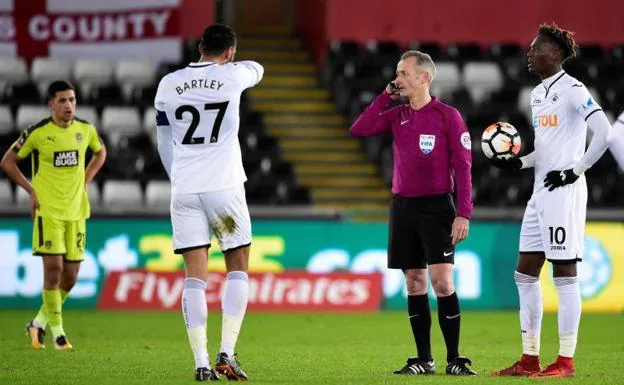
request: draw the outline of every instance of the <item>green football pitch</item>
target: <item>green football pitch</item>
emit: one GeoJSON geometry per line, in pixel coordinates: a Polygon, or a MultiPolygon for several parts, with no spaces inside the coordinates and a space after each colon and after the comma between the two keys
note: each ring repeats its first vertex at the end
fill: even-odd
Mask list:
{"type": "MultiPolygon", "coordinates": [[[[415,350],[406,314],[402,312],[383,312],[376,314],[282,314],[252,313],[247,315],[237,349],[242,366],[255,384],[398,384],[402,383],[463,384],[539,383],[545,380],[497,378],[490,377],[488,373],[512,363],[520,354],[520,336],[516,312],[466,312],[462,314],[461,352],[473,360],[473,368],[481,374],[477,377],[457,378],[442,374],[426,377],[402,377],[393,375],[391,371],[403,365],[408,355],[413,355],[415,350]]],[[[0,310],[0,384],[160,384],[193,383],[194,367],[180,312],[100,312],[69,309],[64,314],[65,329],[74,348],[71,352],[54,352],[51,339],[47,338],[48,349],[41,351],[32,350],[23,331],[24,324],[33,316],[33,311],[15,310],[0,310]]],[[[583,314],[576,360],[577,376],[571,379],[546,381],[564,383],[622,384],[621,365],[624,355],[624,315],[583,314]]],[[[549,364],[558,352],[557,322],[556,313],[544,316],[542,336],[542,364],[549,364]]],[[[435,315],[432,330],[432,344],[438,372],[443,374],[445,366],[445,349],[435,315]]],[[[213,358],[219,346],[220,316],[218,312],[210,312],[208,338],[210,356],[213,358]]]]}

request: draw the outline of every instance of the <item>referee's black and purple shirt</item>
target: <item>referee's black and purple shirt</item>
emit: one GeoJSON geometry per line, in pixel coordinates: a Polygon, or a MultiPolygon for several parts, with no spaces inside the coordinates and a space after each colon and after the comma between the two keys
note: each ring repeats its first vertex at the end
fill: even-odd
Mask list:
{"type": "Polygon", "coordinates": [[[433,97],[431,102],[418,110],[413,109],[409,104],[388,108],[392,101],[390,95],[384,91],[371,104],[356,120],[350,130],[351,136],[371,136],[386,133],[392,133],[393,137],[394,163],[392,193],[405,197],[416,197],[445,194],[453,191],[453,170],[457,181],[457,215],[467,218],[471,217],[473,206],[471,195],[472,186],[471,177],[471,139],[460,113],[454,108],[433,97]]]}

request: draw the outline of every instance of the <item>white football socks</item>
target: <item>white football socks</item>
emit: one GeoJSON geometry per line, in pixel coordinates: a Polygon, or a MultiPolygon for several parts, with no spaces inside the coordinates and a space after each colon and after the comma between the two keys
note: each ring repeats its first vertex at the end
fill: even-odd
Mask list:
{"type": "Polygon", "coordinates": [[[539,356],[541,327],[543,312],[543,302],[541,289],[539,278],[520,273],[516,271],[514,277],[519,293],[520,310],[519,312],[522,335],[523,354],[535,356],[539,356]]]}
{"type": "Polygon", "coordinates": [[[196,368],[201,368],[203,367],[210,368],[207,346],[206,326],[208,313],[205,293],[206,287],[206,282],[197,278],[185,278],[182,296],[182,309],[190,345],[194,355],[196,368]]]}
{"type": "Polygon", "coordinates": [[[229,357],[233,356],[235,347],[246,310],[249,294],[249,285],[247,273],[242,271],[231,271],[227,275],[224,292],[222,300],[222,332],[221,347],[220,351],[227,353],[229,357]]]}
{"type": "Polygon", "coordinates": [[[578,331],[581,313],[581,301],[580,288],[577,277],[555,277],[554,282],[560,298],[560,303],[558,313],[558,321],[560,345],[559,355],[563,357],[573,357],[576,349],[578,331]]]}

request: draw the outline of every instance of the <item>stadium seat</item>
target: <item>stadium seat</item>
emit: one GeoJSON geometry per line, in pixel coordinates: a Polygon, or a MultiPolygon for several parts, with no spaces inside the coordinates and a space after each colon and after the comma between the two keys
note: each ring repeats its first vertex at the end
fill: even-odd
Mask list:
{"type": "Polygon", "coordinates": [[[183,61],[186,63],[191,62],[195,62],[199,60],[200,56],[198,48],[198,45],[200,41],[199,39],[190,39],[185,42],[183,46],[183,61]]]}
{"type": "Polygon", "coordinates": [[[327,62],[324,66],[322,73],[322,83],[327,86],[331,86],[335,81],[338,75],[353,72],[355,67],[361,65],[364,60],[365,56],[364,50],[358,43],[350,41],[334,41],[329,44],[327,59],[327,62]],[[345,68],[351,68],[351,70],[345,70],[345,68]]]}
{"type": "Polygon", "coordinates": [[[121,106],[127,104],[119,85],[115,83],[105,85],[97,85],[90,88],[89,92],[84,92],[85,101],[96,106],[96,108],[102,109],[111,106],[121,106]]]}
{"type": "Polygon", "coordinates": [[[125,99],[130,100],[133,92],[135,89],[145,87],[151,85],[155,82],[155,78],[156,70],[153,63],[147,60],[129,59],[121,59],[117,64],[115,68],[115,78],[118,84],[120,84],[125,99]]]}
{"type": "MultiPolygon", "coordinates": [[[[157,66],[156,73],[155,83],[159,82],[161,78],[170,73],[185,67],[185,63],[192,61],[190,60],[180,63],[162,62],[157,66]]],[[[196,60],[191,60],[194,61],[196,60]]]]}
{"type": "Polygon", "coordinates": [[[14,123],[12,114],[9,106],[5,105],[0,105],[0,134],[12,131],[14,127],[14,123]]]}
{"type": "Polygon", "coordinates": [[[102,133],[107,139],[110,148],[111,160],[109,161],[113,176],[126,179],[143,179],[148,177],[145,173],[157,159],[156,152],[149,136],[143,131],[140,117],[137,109],[130,107],[106,107],[102,114],[102,133]]]}
{"type": "Polygon", "coordinates": [[[435,42],[425,42],[415,41],[410,43],[408,48],[411,50],[417,50],[429,54],[432,58],[435,61],[448,59],[445,53],[443,53],[441,48],[439,44],[435,42]]]}
{"type": "Polygon", "coordinates": [[[150,107],[146,109],[145,110],[143,114],[142,124],[143,128],[144,131],[149,132],[155,131],[156,121],[156,110],[154,107],[150,107]]]}
{"type": "MultiPolygon", "coordinates": [[[[154,107],[148,107],[144,112],[142,122],[143,131],[147,134],[152,144],[155,149],[157,148],[157,141],[156,116],[156,111],[154,107]]],[[[241,128],[243,125],[241,121],[241,128]]]]}
{"type": "Polygon", "coordinates": [[[145,196],[146,204],[149,206],[167,207],[170,205],[171,197],[171,185],[169,181],[149,181],[146,187],[145,196]]]}
{"type": "Polygon", "coordinates": [[[252,133],[240,133],[240,136],[244,136],[244,142],[243,140],[244,145],[247,149],[252,151],[267,152],[272,152],[276,151],[278,144],[277,139],[271,136],[250,132],[252,133]]]}
{"type": "MultiPolygon", "coordinates": [[[[468,89],[465,87],[461,87],[448,94],[443,96],[443,101],[448,102],[456,108],[465,116],[472,114],[475,110],[475,102],[473,98],[472,94],[473,89],[468,89]]],[[[479,95],[485,94],[484,88],[479,95]]]]}
{"type": "Polygon", "coordinates": [[[470,93],[474,102],[478,103],[486,97],[488,93],[498,90],[503,86],[503,76],[499,66],[493,62],[467,62],[464,67],[463,72],[463,79],[464,85],[470,93]]]}
{"type": "MultiPolygon", "coordinates": [[[[143,108],[153,106],[157,90],[157,85],[153,84],[153,85],[142,86],[138,86],[134,88],[129,96],[127,103],[143,108]]],[[[242,116],[242,110],[241,113],[242,116]]]]}
{"type": "Polygon", "coordinates": [[[13,195],[11,183],[6,179],[0,179],[0,207],[7,206],[9,206],[13,204],[13,195]]]}
{"type": "Polygon", "coordinates": [[[50,111],[47,106],[39,105],[23,105],[18,108],[15,122],[17,129],[21,131],[38,122],[49,117],[50,117],[50,111]]]}
{"type": "Polygon", "coordinates": [[[130,207],[137,208],[141,206],[143,202],[143,196],[140,184],[136,181],[114,180],[107,180],[104,184],[102,195],[102,203],[104,207],[114,209],[118,207],[126,208],[130,207]]]}
{"type": "Polygon", "coordinates": [[[519,94],[517,102],[517,109],[524,114],[528,119],[532,119],[531,104],[530,96],[532,91],[534,87],[528,86],[524,86],[526,87],[521,88],[519,94]]]}
{"type": "Polygon", "coordinates": [[[380,169],[383,180],[386,186],[390,186],[392,184],[393,164],[393,151],[392,146],[387,146],[382,150],[381,155],[380,169]]]}
{"type": "Polygon", "coordinates": [[[16,186],[15,191],[15,201],[19,207],[29,207],[30,203],[30,197],[26,191],[22,188],[18,186],[16,186]]]}
{"type": "Polygon", "coordinates": [[[363,51],[361,46],[357,42],[351,41],[332,41],[329,46],[329,54],[330,58],[340,59],[347,58],[351,59],[356,58],[362,55],[363,51]]]}
{"type": "Polygon", "coordinates": [[[588,87],[588,90],[594,101],[600,105],[602,101],[600,94],[596,88],[594,87],[588,87]]]}
{"type": "Polygon", "coordinates": [[[609,206],[613,207],[617,205],[618,198],[616,185],[617,181],[617,175],[612,173],[606,173],[605,175],[599,176],[592,173],[587,175],[588,195],[588,206],[609,206]]]}
{"type": "Polygon", "coordinates": [[[446,53],[449,59],[453,61],[462,63],[468,61],[477,61],[482,60],[485,56],[481,49],[480,45],[476,43],[462,43],[458,44],[454,44],[447,46],[446,53]]]}
{"type": "MultiPolygon", "coordinates": [[[[19,134],[15,129],[15,128],[11,112],[8,106],[0,105],[0,155],[1,157],[17,138],[19,134]]],[[[1,172],[0,170],[0,174],[4,174],[1,172]]]]}
{"type": "Polygon", "coordinates": [[[88,185],[87,190],[90,203],[95,206],[99,205],[101,201],[101,196],[100,189],[97,183],[93,182],[88,185]]]}
{"type": "Polygon", "coordinates": [[[517,59],[513,58],[506,60],[502,65],[506,80],[509,84],[520,87],[525,86],[531,86],[533,87],[539,83],[539,79],[536,75],[532,74],[528,71],[528,62],[525,54],[517,59]]]}
{"type": "Polygon", "coordinates": [[[436,75],[431,86],[433,95],[446,95],[451,93],[461,86],[461,79],[459,67],[455,62],[440,62],[436,64],[436,75]]]}
{"type": "Polygon", "coordinates": [[[27,67],[25,62],[22,58],[0,57],[0,91],[2,91],[6,86],[16,84],[20,84],[28,80],[28,72],[27,67]]]}
{"type": "Polygon", "coordinates": [[[584,44],[579,47],[577,59],[579,60],[599,62],[604,59],[606,53],[603,47],[599,45],[593,44],[584,44]]]}
{"type": "Polygon", "coordinates": [[[142,126],[139,113],[136,108],[130,107],[107,107],[103,109],[101,120],[102,132],[110,136],[112,135],[125,136],[135,136],[142,132],[142,126]]]}
{"type": "Polygon", "coordinates": [[[98,86],[109,85],[113,80],[113,73],[114,69],[112,63],[109,61],[104,59],[90,58],[84,58],[82,59],[77,59],[74,66],[73,76],[80,88],[83,95],[90,95],[93,88],[98,86]]]}
{"type": "Polygon", "coordinates": [[[31,79],[36,83],[41,95],[45,95],[48,87],[51,82],[58,80],[70,80],[71,66],[69,61],[63,58],[53,57],[36,57],[31,64],[31,79]]]}
{"type": "Polygon", "coordinates": [[[369,55],[369,60],[374,61],[383,65],[388,64],[395,67],[397,62],[399,61],[403,51],[399,45],[393,42],[389,41],[379,41],[371,40],[366,44],[367,51],[367,55],[369,55]]]}
{"type": "Polygon", "coordinates": [[[287,204],[302,205],[311,203],[311,199],[309,191],[306,187],[302,187],[290,182],[285,181],[281,181],[277,183],[275,191],[275,203],[280,204],[287,204]]]}
{"type": "Polygon", "coordinates": [[[93,125],[99,130],[100,128],[99,126],[100,122],[98,116],[97,111],[94,106],[86,105],[78,105],[76,112],[76,117],[81,119],[87,121],[93,125]]]}
{"type": "Polygon", "coordinates": [[[30,81],[28,81],[18,84],[12,84],[6,88],[3,97],[5,102],[10,104],[13,106],[17,106],[23,104],[36,104],[41,103],[44,99],[40,93],[37,85],[30,81]]]}
{"type": "Polygon", "coordinates": [[[512,60],[517,60],[524,55],[523,49],[518,44],[512,43],[498,43],[496,44],[492,44],[489,49],[489,55],[491,59],[496,61],[502,63],[512,60]]]}

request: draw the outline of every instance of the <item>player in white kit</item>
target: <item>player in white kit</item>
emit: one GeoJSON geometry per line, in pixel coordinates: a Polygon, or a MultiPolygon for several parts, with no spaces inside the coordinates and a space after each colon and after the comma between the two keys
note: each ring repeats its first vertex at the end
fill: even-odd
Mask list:
{"type": "Polygon", "coordinates": [[[565,72],[561,65],[568,59],[574,57],[577,46],[572,33],[553,25],[540,25],[538,36],[534,39],[527,54],[529,71],[541,76],[541,82],[531,93],[531,107],[535,134],[534,151],[526,156],[508,161],[493,161],[494,165],[506,169],[534,168],[535,180],[533,192],[525,211],[520,234],[519,257],[515,278],[519,293],[523,353],[521,359],[508,368],[492,373],[498,376],[521,376],[564,377],[576,374],[572,359],[575,351],[581,312],[581,300],[576,263],[582,261],[587,198],[587,186],[584,174],[606,151],[610,125],[607,117],[583,84],[565,72]],[[555,362],[542,370],[539,363],[540,336],[543,306],[539,275],[546,259],[552,263],[554,281],[560,300],[558,319],[560,345],[559,354],[555,362]],[[585,152],[588,125],[594,134],[590,145],[585,152]]]}
{"type": "Polygon", "coordinates": [[[609,147],[610,151],[617,162],[623,173],[624,171],[624,112],[622,112],[617,119],[613,124],[611,132],[609,136],[609,147]]]}
{"type": "Polygon", "coordinates": [[[186,274],[182,298],[182,308],[189,341],[195,358],[196,381],[219,380],[218,372],[224,374],[231,380],[248,380],[235,356],[234,350],[247,305],[249,289],[247,270],[251,240],[251,221],[245,197],[244,184],[246,180],[238,137],[239,127],[239,108],[241,92],[261,82],[264,70],[260,64],[252,61],[233,62],[236,51],[236,35],[229,26],[214,24],[205,29],[199,47],[201,57],[199,61],[163,77],[159,84],[155,100],[159,155],[172,183],[171,214],[174,252],[183,254],[186,274]],[[223,320],[221,345],[213,370],[209,360],[206,331],[207,307],[205,293],[207,277],[207,251],[210,246],[211,230],[217,238],[225,256],[227,275],[222,301],[223,320]]]}

